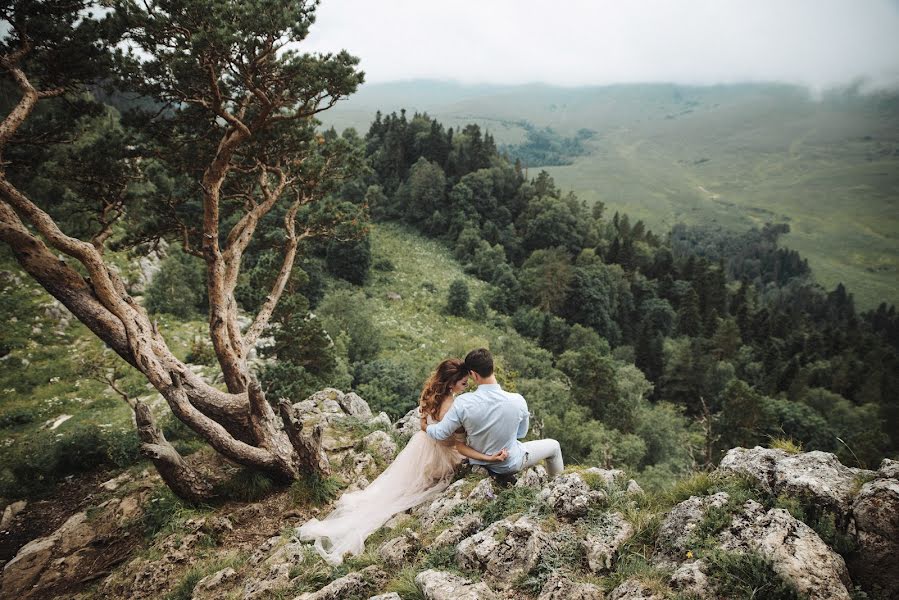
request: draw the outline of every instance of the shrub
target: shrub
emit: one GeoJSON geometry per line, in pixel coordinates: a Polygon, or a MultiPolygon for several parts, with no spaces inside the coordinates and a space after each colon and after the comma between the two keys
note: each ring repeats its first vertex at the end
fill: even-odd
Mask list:
{"type": "Polygon", "coordinates": [[[50,491],[55,483],[67,476],[92,471],[102,467],[126,467],[140,460],[138,438],[133,430],[114,430],[104,431],[93,425],[76,425],[68,429],[60,439],[52,432],[38,432],[17,446],[3,459],[4,475],[0,481],[0,496],[13,497],[27,497],[38,496],[50,491]]]}
{"type": "Polygon", "coordinates": [[[26,408],[16,408],[0,414],[0,428],[8,428],[26,424],[33,422],[37,417],[33,409],[26,408]]]}
{"type": "Polygon", "coordinates": [[[469,310],[470,293],[466,282],[462,279],[457,279],[452,282],[449,288],[446,310],[449,314],[457,316],[464,316],[468,314],[469,310]]]}
{"type": "Polygon", "coordinates": [[[195,336],[192,341],[185,359],[189,363],[204,365],[214,365],[216,361],[215,353],[211,343],[208,339],[200,336],[195,336]]]}

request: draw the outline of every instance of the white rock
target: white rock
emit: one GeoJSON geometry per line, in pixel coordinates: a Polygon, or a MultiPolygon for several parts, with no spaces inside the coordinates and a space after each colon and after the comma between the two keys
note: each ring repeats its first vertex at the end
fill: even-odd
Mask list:
{"type": "Polygon", "coordinates": [[[576,583],[559,574],[553,574],[543,587],[537,600],[603,600],[603,595],[602,590],[595,585],[587,583],[576,583]]]}
{"type": "Polygon", "coordinates": [[[658,537],[658,544],[662,553],[679,561],[683,559],[690,549],[688,544],[691,533],[702,521],[707,511],[711,508],[719,508],[727,504],[730,497],[726,492],[719,492],[710,496],[693,496],[672,508],[660,526],[658,537]]]}
{"type": "Polygon", "coordinates": [[[414,558],[421,548],[421,541],[418,535],[414,532],[410,530],[406,530],[406,532],[402,535],[387,541],[379,548],[379,555],[389,567],[398,567],[414,558]]]}
{"type": "Polygon", "coordinates": [[[5,530],[10,525],[17,515],[25,509],[27,505],[27,501],[21,500],[12,503],[6,506],[3,512],[2,518],[0,518],[0,530],[5,530]]]}
{"type": "Polygon", "coordinates": [[[538,501],[547,504],[560,518],[574,519],[585,516],[591,504],[603,500],[606,496],[605,492],[592,490],[578,473],[563,473],[550,480],[538,495],[538,501]]]}
{"type": "Polygon", "coordinates": [[[363,442],[366,449],[370,452],[388,461],[392,460],[396,456],[397,450],[397,445],[389,434],[381,430],[377,430],[364,437],[363,442]]]}
{"type": "Polygon", "coordinates": [[[585,537],[582,543],[587,558],[588,566],[593,573],[600,573],[610,570],[614,559],[620,547],[634,535],[634,528],[621,514],[617,513],[607,513],[604,517],[585,537]]]}
{"type": "Polygon", "coordinates": [[[695,560],[683,563],[673,573],[669,581],[669,585],[674,589],[680,592],[699,598],[710,598],[711,586],[704,571],[705,566],[703,560],[695,560]]]}
{"type": "Polygon", "coordinates": [[[730,526],[718,536],[724,549],[732,551],[754,551],[771,558],[773,570],[786,580],[794,584],[799,592],[805,594],[812,600],[851,600],[847,587],[852,588],[847,568],[842,557],[829,548],[812,529],[782,509],[766,510],[752,499],[744,503],[743,511],[735,516],[730,526]]]}
{"type": "Polygon", "coordinates": [[[367,426],[372,427],[380,428],[384,430],[389,431],[392,427],[392,423],[389,416],[383,411],[376,416],[368,420],[366,423],[367,426]]]}
{"type": "Polygon", "coordinates": [[[858,476],[874,476],[873,472],[846,467],[831,453],[817,451],[791,454],[779,449],[767,449],[758,446],[752,449],[736,448],[730,449],[720,463],[718,471],[743,474],[754,478],[764,490],[774,495],[804,496],[813,498],[816,502],[832,510],[841,519],[848,515],[857,487],[858,476]]]}
{"type": "Polygon", "coordinates": [[[373,565],[356,572],[352,572],[330,583],[314,593],[305,593],[298,596],[293,600],[343,600],[347,598],[361,596],[381,587],[387,576],[381,569],[373,565]]]}
{"type": "Polygon", "coordinates": [[[610,593],[609,600],[663,600],[664,596],[654,592],[647,586],[641,582],[635,579],[629,579],[617,587],[610,593]]]}
{"type": "Polygon", "coordinates": [[[527,469],[519,475],[518,479],[515,485],[517,487],[523,487],[542,488],[548,479],[548,475],[542,464],[535,467],[527,469]]]}
{"type": "Polygon", "coordinates": [[[484,582],[473,583],[462,577],[446,572],[429,569],[418,574],[415,580],[428,600],[494,600],[498,597],[484,582]]]}
{"type": "Polygon", "coordinates": [[[535,568],[544,552],[549,551],[552,547],[550,538],[537,523],[527,516],[516,518],[512,517],[493,523],[486,529],[465,539],[457,545],[456,560],[461,568],[485,571],[498,586],[505,589],[511,587],[518,577],[531,572],[535,568]]]}
{"type": "Polygon", "coordinates": [[[200,580],[195,587],[195,589],[206,590],[212,590],[236,578],[237,575],[235,570],[229,567],[207,576],[200,580]]]}
{"type": "Polygon", "coordinates": [[[468,495],[468,500],[474,502],[484,502],[494,500],[496,495],[491,479],[485,478],[478,483],[468,495]]]}
{"type": "Polygon", "coordinates": [[[464,515],[454,522],[450,527],[439,534],[432,544],[432,548],[439,548],[445,546],[454,546],[463,539],[472,535],[478,531],[483,527],[483,519],[479,513],[469,513],[464,515]]]}
{"type": "MultiPolygon", "coordinates": [[[[851,529],[855,534],[858,548],[849,561],[850,572],[854,580],[862,585],[876,597],[891,598],[899,598],[899,530],[899,480],[892,478],[882,478],[864,484],[853,505],[851,529]]],[[[881,467],[880,473],[890,472],[881,467]]]]}

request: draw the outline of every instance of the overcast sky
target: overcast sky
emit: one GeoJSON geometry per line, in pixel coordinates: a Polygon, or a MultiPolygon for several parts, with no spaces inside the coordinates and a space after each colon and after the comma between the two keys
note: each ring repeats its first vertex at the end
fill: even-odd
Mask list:
{"type": "Polygon", "coordinates": [[[508,84],[538,82],[561,85],[587,85],[659,81],[692,84],[762,81],[801,83],[817,89],[850,83],[863,76],[876,87],[899,85],[899,0],[562,0],[550,1],[514,0],[324,0],[304,49],[322,51],[345,49],[360,57],[369,83],[422,78],[450,79],[465,83],[495,83],[508,84]]]}

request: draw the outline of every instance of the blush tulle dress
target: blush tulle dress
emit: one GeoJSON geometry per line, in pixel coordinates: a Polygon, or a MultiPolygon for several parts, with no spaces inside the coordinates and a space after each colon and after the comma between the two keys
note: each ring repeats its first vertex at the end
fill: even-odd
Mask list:
{"type": "Polygon", "coordinates": [[[314,547],[326,562],[333,565],[342,564],[345,554],[356,555],[362,553],[366,539],[394,515],[433,499],[452,482],[455,470],[462,460],[462,456],[450,446],[442,445],[426,435],[424,431],[417,431],[391,464],[367,488],[344,494],[337,502],[331,513],[322,520],[311,519],[301,526],[298,531],[300,540],[314,541],[314,547]]]}

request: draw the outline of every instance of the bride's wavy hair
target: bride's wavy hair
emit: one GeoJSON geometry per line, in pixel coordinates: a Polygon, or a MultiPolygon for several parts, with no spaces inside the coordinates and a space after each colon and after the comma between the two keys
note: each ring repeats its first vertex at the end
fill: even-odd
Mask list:
{"type": "Polygon", "coordinates": [[[419,399],[420,410],[423,415],[429,415],[436,419],[442,399],[451,393],[451,388],[459,381],[469,375],[469,371],[462,360],[451,358],[441,362],[425,383],[419,399]]]}

